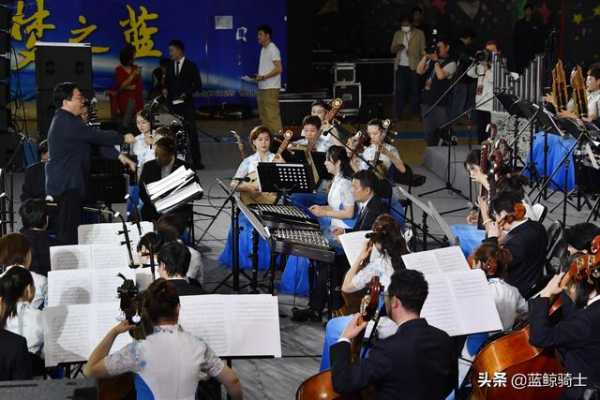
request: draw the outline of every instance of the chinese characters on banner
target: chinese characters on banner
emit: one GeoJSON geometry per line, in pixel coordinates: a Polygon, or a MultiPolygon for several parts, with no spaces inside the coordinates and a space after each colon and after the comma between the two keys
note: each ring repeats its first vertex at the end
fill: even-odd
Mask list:
{"type": "MultiPolygon", "coordinates": [[[[35,0],[35,4],[30,4],[31,12],[26,16],[25,0],[18,0],[15,13],[12,19],[11,37],[13,41],[24,42],[24,48],[19,51],[15,65],[16,69],[23,69],[35,61],[35,42],[43,40],[47,30],[56,30],[56,25],[49,22],[52,17],[51,11],[46,8],[45,0],[35,0]]],[[[126,42],[135,47],[136,51],[136,58],[145,57],[159,57],[163,54],[154,47],[152,36],[158,32],[158,27],[149,26],[146,22],[158,20],[159,14],[150,12],[145,6],[140,6],[138,14],[131,5],[126,5],[128,18],[119,21],[120,27],[124,29],[123,34],[126,42]]],[[[89,23],[86,16],[80,15],[77,22],[79,26],[69,30],[71,37],[67,40],[72,43],[93,42],[92,36],[98,29],[97,25],[89,23]]],[[[92,53],[98,54],[110,52],[110,47],[102,46],[96,46],[92,43],[92,53]]]]}

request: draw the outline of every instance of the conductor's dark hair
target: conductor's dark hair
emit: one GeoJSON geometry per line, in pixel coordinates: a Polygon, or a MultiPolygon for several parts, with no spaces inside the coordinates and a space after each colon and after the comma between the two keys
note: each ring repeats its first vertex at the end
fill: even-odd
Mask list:
{"type": "Polygon", "coordinates": [[[121,65],[125,66],[129,66],[133,64],[133,61],[135,57],[135,47],[129,44],[126,45],[126,46],[122,48],[119,54],[119,58],[121,65]]]}
{"type": "Polygon", "coordinates": [[[19,209],[19,214],[21,218],[24,229],[44,229],[47,224],[47,217],[48,217],[46,204],[44,200],[40,199],[29,199],[23,203],[19,209]]]}
{"type": "Polygon", "coordinates": [[[491,207],[494,212],[498,215],[503,211],[510,213],[514,211],[514,205],[518,203],[522,200],[518,193],[511,191],[506,191],[498,193],[492,200],[491,203],[491,207]]]}
{"type": "Polygon", "coordinates": [[[158,254],[158,261],[163,264],[168,276],[186,276],[188,270],[191,257],[190,252],[184,244],[178,241],[172,241],[162,245],[158,254]]]}
{"type": "Polygon", "coordinates": [[[156,147],[160,147],[169,153],[169,154],[174,155],[176,154],[176,144],[174,140],[170,137],[161,137],[156,143],[156,147]]]}
{"type": "Polygon", "coordinates": [[[592,241],[596,236],[600,235],[600,227],[592,223],[587,222],[585,223],[579,223],[567,228],[565,231],[565,239],[567,244],[580,251],[586,250],[589,252],[591,251],[591,247],[592,241]]]}
{"type": "Polygon", "coordinates": [[[168,46],[172,46],[177,48],[181,50],[183,53],[185,50],[184,42],[178,39],[174,39],[169,42],[168,46]]]}
{"type": "Polygon", "coordinates": [[[408,269],[400,269],[395,271],[391,278],[391,282],[388,288],[388,294],[399,299],[405,309],[420,314],[423,306],[428,295],[428,284],[423,275],[420,271],[408,269]]]}
{"type": "Polygon", "coordinates": [[[47,140],[42,140],[38,145],[38,153],[40,157],[43,155],[43,154],[48,153],[48,144],[47,140]]]}
{"type": "Polygon", "coordinates": [[[142,307],[143,313],[142,318],[151,321],[152,325],[157,325],[161,319],[170,319],[172,320],[177,318],[177,309],[180,303],[176,288],[173,283],[163,278],[160,278],[155,281],[143,292],[142,307]]]}
{"type": "Polygon", "coordinates": [[[4,329],[8,318],[13,317],[17,314],[17,304],[19,300],[23,295],[26,289],[29,285],[33,285],[33,278],[29,270],[19,267],[13,267],[4,273],[0,279],[0,329],[4,329]]]}
{"type": "Polygon", "coordinates": [[[377,190],[378,186],[378,179],[374,172],[367,170],[362,170],[357,172],[353,175],[353,179],[359,181],[361,187],[365,189],[370,188],[374,194],[377,190]]]}
{"type": "Polygon", "coordinates": [[[269,37],[272,37],[272,31],[273,33],[271,26],[267,25],[268,24],[264,24],[259,26],[258,25],[257,31],[261,31],[264,33],[269,35],[269,37]]]}
{"type": "Polygon", "coordinates": [[[75,89],[79,89],[78,85],[73,82],[63,82],[56,85],[53,90],[53,95],[54,105],[59,108],[62,107],[64,100],[71,101],[75,90],[75,89]]]}
{"type": "Polygon", "coordinates": [[[321,126],[322,123],[321,120],[318,116],[308,115],[310,116],[306,116],[303,120],[303,127],[307,125],[311,125],[315,126],[317,130],[319,130],[321,126]]]}

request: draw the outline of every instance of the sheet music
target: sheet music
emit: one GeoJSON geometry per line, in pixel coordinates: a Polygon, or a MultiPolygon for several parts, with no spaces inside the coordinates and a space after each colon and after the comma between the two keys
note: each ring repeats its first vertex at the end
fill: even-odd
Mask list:
{"type": "Polygon", "coordinates": [[[418,270],[426,274],[444,273],[449,272],[470,270],[466,259],[459,246],[452,246],[450,247],[442,248],[431,250],[412,253],[401,256],[407,268],[418,270]]]}
{"type": "MultiPolygon", "coordinates": [[[[119,322],[121,315],[118,302],[111,303],[75,305],[48,307],[43,311],[44,335],[44,355],[46,367],[53,366],[67,362],[79,362],[87,360],[92,351],[109,330],[119,322]]],[[[109,353],[116,352],[132,340],[129,334],[124,333],[117,337],[109,353]]]]}
{"type": "Polygon", "coordinates": [[[44,330],[44,357],[46,367],[54,366],[64,362],[74,362],[86,360],[90,352],[89,345],[90,313],[90,309],[89,305],[72,305],[68,306],[48,307],[43,310],[44,330]]]}
{"type": "Polygon", "coordinates": [[[204,339],[218,356],[247,356],[266,355],[281,356],[281,347],[277,298],[270,295],[202,295],[198,296],[181,296],[180,323],[185,330],[204,339]]]}
{"type": "Polygon", "coordinates": [[[356,260],[360,255],[365,245],[369,240],[364,236],[368,233],[373,232],[370,230],[363,231],[357,231],[343,234],[338,236],[338,238],[343,248],[350,266],[353,266],[356,260]]]}
{"type": "Polygon", "coordinates": [[[105,245],[90,245],[90,248],[93,268],[127,268],[129,263],[127,249],[125,246],[105,245]]]}
{"type": "Polygon", "coordinates": [[[48,306],[114,302],[117,301],[117,288],[123,283],[122,279],[118,276],[119,272],[129,279],[135,279],[135,271],[127,268],[116,268],[112,269],[90,269],[49,271],[48,276],[48,306]]]}
{"type": "Polygon", "coordinates": [[[92,260],[90,249],[88,245],[70,245],[66,246],[54,246],[50,247],[50,252],[51,270],[58,270],[87,269],[91,268],[92,260]]]}
{"type": "Polygon", "coordinates": [[[175,205],[202,192],[203,191],[201,187],[197,182],[194,182],[189,185],[177,191],[172,192],[172,193],[165,197],[156,201],[155,205],[157,212],[161,212],[164,210],[174,206],[175,205]]]}
{"type": "MultiPolygon", "coordinates": [[[[119,245],[124,240],[124,236],[118,233],[124,229],[121,223],[100,223],[98,224],[79,225],[78,230],[78,244],[108,244],[119,245]]],[[[136,245],[140,238],[140,236],[137,224],[130,222],[127,224],[129,236],[133,245],[136,245]]],[[[143,221],[139,223],[143,235],[154,230],[151,222],[143,221]]]]}
{"type": "Polygon", "coordinates": [[[487,332],[502,330],[502,325],[494,301],[492,293],[484,273],[480,270],[468,270],[460,272],[453,272],[445,274],[429,274],[425,276],[429,286],[429,294],[423,307],[421,314],[430,324],[445,331],[451,336],[465,335],[474,333],[487,332]]]}

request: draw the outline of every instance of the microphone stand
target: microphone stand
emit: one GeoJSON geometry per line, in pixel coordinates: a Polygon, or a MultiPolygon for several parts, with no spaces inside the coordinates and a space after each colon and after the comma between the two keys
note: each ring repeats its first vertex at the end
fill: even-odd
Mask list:
{"type": "Polygon", "coordinates": [[[208,226],[206,227],[201,235],[197,240],[198,243],[205,237],[209,230],[216,221],[217,217],[221,214],[225,207],[233,197],[241,183],[245,181],[244,179],[239,179],[235,178],[231,180],[237,180],[237,183],[218,209],[215,215],[211,216],[212,219],[208,226]]]}
{"type": "MultiPolygon", "coordinates": [[[[450,137],[448,143],[447,160],[446,177],[445,186],[420,194],[419,197],[422,197],[431,194],[446,190],[451,192],[461,197],[466,200],[469,200],[461,191],[453,187],[451,180],[451,149],[453,145],[450,137]]],[[[423,114],[423,118],[426,118],[454,88],[466,75],[468,71],[472,69],[477,64],[477,60],[473,59],[471,63],[462,73],[458,78],[453,81],[450,85],[434,103],[423,114]]],[[[469,110],[450,120],[441,125],[438,129],[443,129],[450,126],[460,118],[478,106],[477,104],[469,110]]],[[[440,213],[440,215],[448,214],[468,209],[468,207],[461,207],[461,208],[450,210],[440,213]]],[[[493,99],[493,96],[482,103],[479,106],[493,99]]]]}

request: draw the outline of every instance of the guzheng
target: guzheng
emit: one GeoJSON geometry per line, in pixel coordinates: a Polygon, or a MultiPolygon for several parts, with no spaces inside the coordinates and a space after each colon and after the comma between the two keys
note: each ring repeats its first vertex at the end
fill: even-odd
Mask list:
{"type": "Polygon", "coordinates": [[[328,242],[321,232],[321,231],[313,229],[301,229],[279,228],[273,228],[271,232],[273,243],[275,253],[287,255],[294,255],[308,258],[314,260],[329,263],[333,262],[335,255],[335,251],[330,247],[328,242]]]}
{"type": "Polygon", "coordinates": [[[253,210],[267,227],[272,228],[296,228],[300,227],[304,228],[319,229],[319,224],[315,219],[299,208],[294,206],[286,205],[255,204],[251,206],[253,210]]]}

